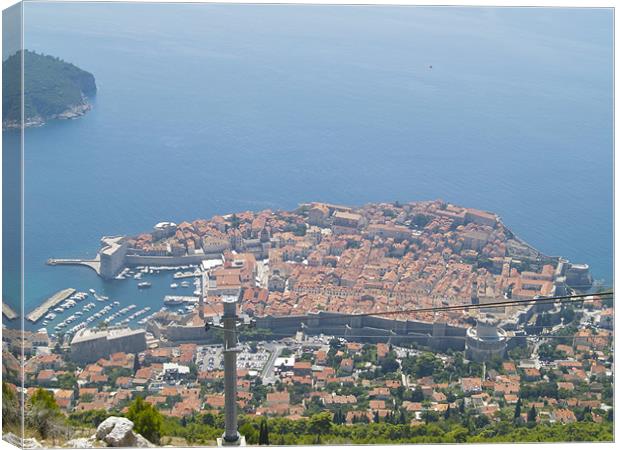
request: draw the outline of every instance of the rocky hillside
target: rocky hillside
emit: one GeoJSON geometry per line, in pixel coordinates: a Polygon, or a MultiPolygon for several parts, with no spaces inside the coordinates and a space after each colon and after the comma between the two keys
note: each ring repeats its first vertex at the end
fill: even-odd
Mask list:
{"type": "MultiPolygon", "coordinates": [[[[135,447],[139,448],[156,447],[140,434],[133,432],[134,423],[126,418],[113,416],[108,418],[99,425],[95,434],[87,438],[77,438],[69,440],[62,446],[66,448],[89,448],[112,447],[135,447]]],[[[3,435],[3,439],[9,443],[21,448],[42,448],[47,446],[42,444],[34,438],[29,438],[23,439],[12,433],[7,433],[3,435]]]]}

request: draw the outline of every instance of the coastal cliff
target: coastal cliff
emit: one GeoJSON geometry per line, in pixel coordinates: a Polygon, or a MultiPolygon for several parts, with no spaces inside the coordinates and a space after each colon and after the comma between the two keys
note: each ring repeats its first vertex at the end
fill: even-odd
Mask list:
{"type": "MultiPolygon", "coordinates": [[[[92,108],[89,99],[95,95],[96,91],[95,79],[92,74],[81,69],[56,57],[25,50],[23,54],[24,72],[24,127],[40,126],[51,120],[58,119],[72,119],[83,115],[92,108]]],[[[18,52],[3,61],[3,129],[19,128],[21,119],[21,70],[22,52],[18,52]]]]}

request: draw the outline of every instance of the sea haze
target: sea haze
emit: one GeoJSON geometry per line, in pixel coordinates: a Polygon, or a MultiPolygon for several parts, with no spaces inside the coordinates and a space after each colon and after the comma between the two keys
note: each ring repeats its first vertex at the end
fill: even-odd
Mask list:
{"type": "MultiPolygon", "coordinates": [[[[161,220],[183,221],[242,210],[296,207],[300,202],[316,200],[357,205],[369,202],[439,199],[497,212],[514,232],[545,253],[591,264],[594,277],[612,283],[612,9],[524,9],[258,5],[25,3],[25,48],[57,56],[95,74],[98,90],[92,111],[79,120],[55,122],[25,133],[25,299],[27,311],[60,288],[95,289],[123,302],[160,307],[171,276],[155,277],[153,290],[137,292],[135,280],[103,282],[87,269],[45,266],[48,257],[94,257],[102,235],[142,232],[161,220]]],[[[19,138],[16,133],[4,133],[5,144],[19,138]]]]}

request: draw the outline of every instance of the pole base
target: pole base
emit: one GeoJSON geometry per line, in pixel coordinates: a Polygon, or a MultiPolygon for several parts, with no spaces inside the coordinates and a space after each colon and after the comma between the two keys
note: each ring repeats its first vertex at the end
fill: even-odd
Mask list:
{"type": "Polygon", "coordinates": [[[244,436],[240,435],[239,435],[237,440],[235,441],[228,441],[223,438],[223,435],[221,438],[217,438],[217,445],[218,447],[239,446],[246,446],[246,441],[244,436]]]}

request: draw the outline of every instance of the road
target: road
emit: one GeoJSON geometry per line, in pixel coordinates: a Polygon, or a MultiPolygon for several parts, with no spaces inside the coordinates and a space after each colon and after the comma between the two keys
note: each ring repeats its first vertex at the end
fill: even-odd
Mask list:
{"type": "Polygon", "coordinates": [[[283,349],[286,345],[274,343],[266,343],[265,348],[270,351],[270,355],[268,360],[264,367],[261,375],[262,377],[263,384],[272,384],[277,381],[274,375],[274,365],[277,358],[283,349]]]}
{"type": "Polygon", "coordinates": [[[268,261],[257,261],[257,277],[258,287],[266,289],[268,288],[269,272],[269,268],[268,261]]]}

